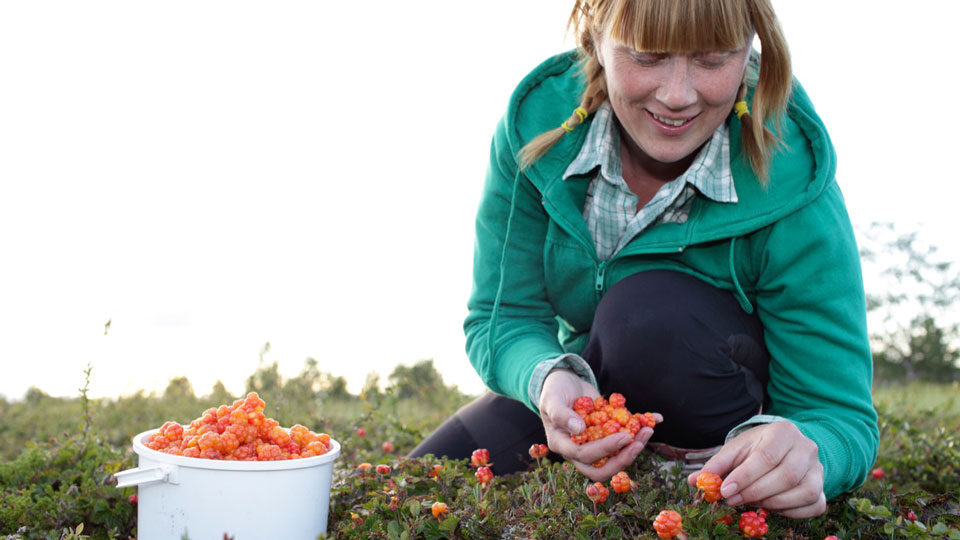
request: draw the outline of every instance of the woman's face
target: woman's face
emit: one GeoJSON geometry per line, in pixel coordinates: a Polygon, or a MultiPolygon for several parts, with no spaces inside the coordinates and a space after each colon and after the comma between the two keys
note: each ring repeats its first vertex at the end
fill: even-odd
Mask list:
{"type": "Polygon", "coordinates": [[[743,76],[749,52],[747,44],[736,51],[706,51],[694,53],[664,53],[634,50],[606,36],[601,40],[598,55],[605,72],[609,101],[628,138],[625,147],[639,163],[648,163],[652,160],[661,164],[673,164],[691,156],[704,144],[732,110],[743,76]]]}

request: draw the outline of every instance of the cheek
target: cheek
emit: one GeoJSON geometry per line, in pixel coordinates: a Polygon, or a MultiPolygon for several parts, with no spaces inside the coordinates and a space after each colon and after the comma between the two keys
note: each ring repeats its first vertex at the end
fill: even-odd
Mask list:
{"type": "Polygon", "coordinates": [[[701,81],[700,88],[700,93],[706,103],[710,105],[723,105],[728,103],[732,104],[735,100],[742,81],[741,73],[735,72],[721,77],[706,77],[701,81]]]}

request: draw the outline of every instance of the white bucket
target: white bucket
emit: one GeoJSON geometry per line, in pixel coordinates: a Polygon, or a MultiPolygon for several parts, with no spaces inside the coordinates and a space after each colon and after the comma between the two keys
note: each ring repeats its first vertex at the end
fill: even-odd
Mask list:
{"type": "Polygon", "coordinates": [[[116,473],[118,488],[138,485],[138,540],[170,539],[179,540],[186,534],[192,540],[223,539],[225,533],[239,540],[315,540],[318,535],[326,533],[332,477],[333,463],[340,453],[340,444],[332,439],[330,451],[320,456],[282,461],[229,461],[192,458],[167,454],[147,448],[144,443],[157,429],[138,434],[133,440],[134,451],[139,457],[139,467],[116,473]]]}

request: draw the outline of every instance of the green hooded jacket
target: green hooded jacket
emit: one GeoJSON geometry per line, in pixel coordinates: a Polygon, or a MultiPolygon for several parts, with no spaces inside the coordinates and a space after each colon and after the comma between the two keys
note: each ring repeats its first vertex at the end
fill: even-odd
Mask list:
{"type": "Polygon", "coordinates": [[[735,295],[744,310],[758,313],[770,355],[769,408],[763,413],[787,418],[817,445],[825,473],[825,493],[828,498],[861,485],[876,457],[878,442],[877,416],[871,402],[872,362],[866,326],[866,307],[857,247],[842,196],[835,179],[836,157],[827,132],[802,88],[795,82],[781,136],[786,145],[772,158],[768,186],[759,182],[741,153],[739,121],[730,122],[730,160],[739,202],[725,205],[698,196],[685,223],[658,224],[644,231],[607,262],[600,262],[582,214],[589,177],[560,178],[583,144],[591,118],[564,137],[541,159],[521,173],[516,162],[517,152],[536,135],[553,128],[577,106],[585,84],[573,51],[550,58],[525,78],[516,89],[493,138],[490,162],[477,218],[473,284],[465,327],[468,357],[486,385],[495,392],[521,401],[536,412],[526,391],[536,364],[584,348],[598,303],[609,286],[634,273],[658,268],[684,272],[735,295]]]}

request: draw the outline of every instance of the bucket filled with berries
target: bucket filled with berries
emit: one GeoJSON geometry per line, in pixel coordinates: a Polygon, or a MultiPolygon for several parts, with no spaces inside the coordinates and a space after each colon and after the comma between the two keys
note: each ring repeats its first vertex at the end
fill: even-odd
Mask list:
{"type": "Polygon", "coordinates": [[[268,539],[314,539],[326,533],[333,465],[340,452],[340,444],[327,434],[313,432],[300,424],[286,429],[264,414],[265,403],[256,393],[205,412],[186,426],[167,421],[162,427],[138,434],[133,440],[133,450],[138,456],[138,467],[115,474],[119,487],[138,486],[138,539],[190,537],[195,539],[234,537],[245,540],[268,539]]]}

